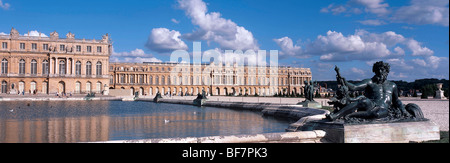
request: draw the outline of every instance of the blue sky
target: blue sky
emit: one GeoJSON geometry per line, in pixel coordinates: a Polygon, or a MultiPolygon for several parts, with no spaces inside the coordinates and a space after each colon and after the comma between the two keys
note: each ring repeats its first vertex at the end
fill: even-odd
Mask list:
{"type": "Polygon", "coordinates": [[[110,0],[66,0],[62,1],[52,0],[31,1],[19,0],[0,0],[0,34],[8,34],[12,27],[16,28],[21,34],[41,32],[47,35],[55,30],[63,36],[70,31],[75,34],[76,38],[99,39],[106,33],[110,34],[113,41],[114,53],[110,60],[119,62],[170,61],[170,52],[174,50],[186,50],[192,53],[193,41],[201,41],[203,50],[215,49],[219,51],[230,50],[279,50],[279,65],[312,68],[314,80],[335,80],[334,64],[341,67],[342,73],[347,79],[357,80],[372,77],[371,67],[373,63],[381,60],[391,63],[392,71],[388,79],[412,81],[416,79],[428,78],[449,79],[449,0],[342,0],[338,1],[328,0],[282,0],[278,1],[268,0],[158,0],[146,1],[130,0],[126,1],[110,0]]]}

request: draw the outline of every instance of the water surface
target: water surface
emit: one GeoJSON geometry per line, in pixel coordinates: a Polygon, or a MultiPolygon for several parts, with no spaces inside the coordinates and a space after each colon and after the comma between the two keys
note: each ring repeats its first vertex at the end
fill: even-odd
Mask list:
{"type": "Polygon", "coordinates": [[[97,101],[41,101],[37,102],[0,102],[0,143],[55,143],[78,142],[89,142],[115,140],[187,137],[220,136],[242,134],[255,134],[262,133],[283,132],[288,126],[290,122],[268,117],[262,117],[260,113],[256,112],[207,107],[202,108],[188,105],[165,104],[148,102],[97,101]]]}

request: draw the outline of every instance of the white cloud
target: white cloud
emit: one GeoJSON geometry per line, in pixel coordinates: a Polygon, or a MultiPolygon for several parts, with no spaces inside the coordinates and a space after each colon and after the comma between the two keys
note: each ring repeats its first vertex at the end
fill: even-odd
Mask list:
{"type": "Polygon", "coordinates": [[[393,16],[392,20],[396,22],[400,22],[412,24],[417,24],[421,25],[426,24],[434,24],[438,25],[449,26],[449,0],[411,0],[411,4],[408,6],[404,6],[398,9],[393,16]]]}
{"type": "Polygon", "coordinates": [[[10,35],[3,32],[0,32],[0,35],[10,35]]]}
{"type": "Polygon", "coordinates": [[[150,54],[146,54],[142,49],[136,49],[130,52],[115,52],[113,47],[113,51],[110,60],[112,62],[130,63],[134,63],[153,62],[162,62],[162,61],[152,56],[154,55],[150,54]]]}
{"type": "Polygon", "coordinates": [[[363,76],[365,75],[365,71],[354,67],[352,69],[351,67],[351,72],[352,72],[358,75],[363,76]]]}
{"type": "Polygon", "coordinates": [[[188,47],[180,38],[181,35],[180,32],[174,30],[170,30],[165,28],[153,28],[146,44],[146,47],[154,51],[162,53],[166,53],[171,52],[177,50],[186,50],[189,48],[188,47]]]}
{"type": "Polygon", "coordinates": [[[407,43],[406,43],[409,49],[413,52],[412,55],[415,56],[430,56],[434,54],[434,51],[433,51],[426,47],[422,47],[418,41],[410,39],[407,43]]]}
{"type": "Polygon", "coordinates": [[[346,7],[342,5],[338,5],[330,4],[328,7],[324,8],[321,9],[320,12],[325,13],[327,13],[332,12],[334,16],[335,15],[339,15],[339,14],[347,12],[347,8],[346,7]]]}
{"type": "MultiPolygon", "coordinates": [[[[375,33],[371,33],[363,30],[358,30],[357,33],[359,35],[364,39],[362,40],[373,42],[381,42],[385,44],[389,47],[392,47],[400,44],[406,46],[411,52],[412,50],[412,56],[429,56],[434,54],[434,51],[428,48],[421,45],[421,43],[411,38],[406,38],[403,36],[392,31],[385,32],[380,34],[375,33]]],[[[396,47],[395,51],[399,54],[404,54],[404,50],[402,49],[398,49],[401,47],[396,47]]]]}
{"type": "Polygon", "coordinates": [[[382,16],[380,15],[385,15],[389,13],[389,10],[387,9],[389,6],[390,5],[386,3],[382,3],[385,1],[383,0],[350,0],[348,3],[351,5],[355,4],[358,5],[364,6],[366,12],[376,14],[382,16]]]}
{"type": "Polygon", "coordinates": [[[10,4],[8,3],[3,3],[2,0],[0,0],[0,8],[5,9],[3,10],[8,10],[10,8],[10,4]]]}
{"type": "Polygon", "coordinates": [[[392,53],[388,50],[386,45],[382,42],[367,42],[362,39],[359,35],[354,35],[344,36],[342,33],[333,31],[328,31],[326,36],[319,35],[316,40],[307,45],[306,52],[309,54],[318,55],[322,56],[319,58],[324,61],[339,61],[362,60],[368,60],[384,58],[389,58],[392,53]]]}
{"type": "Polygon", "coordinates": [[[120,52],[118,53],[114,51],[114,47],[113,49],[112,56],[119,57],[148,57],[153,55],[151,54],[145,54],[145,52],[141,49],[136,49],[130,52],[120,52]]]}
{"type": "Polygon", "coordinates": [[[176,24],[179,24],[181,22],[177,20],[173,18],[172,17],[171,21],[176,24]]]}
{"type": "Polygon", "coordinates": [[[303,48],[299,45],[294,45],[290,38],[286,37],[279,39],[273,39],[280,47],[283,55],[311,57],[308,55],[313,55],[320,56],[321,61],[349,61],[356,60],[367,61],[381,59],[390,59],[403,57],[407,54],[406,49],[411,56],[431,56],[435,53],[430,49],[421,45],[421,43],[411,38],[405,38],[403,35],[390,31],[382,33],[372,33],[365,30],[356,30],[355,34],[346,36],[339,32],[329,30],[325,36],[320,35],[314,40],[306,44],[305,48],[303,48]]]}
{"type": "Polygon", "coordinates": [[[294,45],[294,44],[291,38],[287,37],[282,37],[284,38],[276,39],[272,39],[279,45],[281,49],[280,55],[283,56],[290,56],[301,57],[302,53],[302,48],[298,45],[294,45]]]}
{"type": "Polygon", "coordinates": [[[36,30],[32,31],[29,31],[29,33],[23,35],[26,36],[39,37],[39,36],[42,37],[49,37],[43,33],[41,33],[36,30]]]}
{"type": "Polygon", "coordinates": [[[381,20],[380,20],[374,19],[376,20],[370,20],[358,21],[362,24],[365,25],[378,26],[387,24],[387,23],[381,20]]]}
{"type": "Polygon", "coordinates": [[[199,26],[198,30],[188,34],[183,35],[183,38],[194,40],[203,40],[216,42],[220,45],[221,49],[238,50],[258,50],[259,46],[256,40],[251,32],[247,30],[243,27],[239,26],[234,22],[228,19],[224,19],[220,13],[216,12],[208,12],[207,8],[206,3],[201,0],[178,0],[179,6],[181,9],[185,10],[186,14],[191,20],[193,24],[199,26]]]}
{"type": "Polygon", "coordinates": [[[403,23],[423,25],[426,24],[432,24],[436,25],[449,26],[449,0],[411,0],[409,6],[403,6],[392,8],[391,9],[388,3],[384,3],[384,0],[348,0],[346,4],[340,5],[331,4],[327,7],[320,10],[320,12],[325,13],[331,12],[335,15],[338,15],[342,13],[347,15],[356,14],[362,14],[361,8],[362,6],[366,13],[373,14],[377,17],[377,19],[367,20],[361,21],[359,22],[365,25],[382,25],[386,23],[386,21],[397,23],[403,23]]]}

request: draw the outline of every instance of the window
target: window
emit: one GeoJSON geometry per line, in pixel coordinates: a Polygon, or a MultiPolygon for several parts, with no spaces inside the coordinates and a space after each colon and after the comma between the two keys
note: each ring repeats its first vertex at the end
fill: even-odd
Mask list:
{"type": "Polygon", "coordinates": [[[82,62],[78,61],[76,63],[76,75],[81,75],[81,63],[82,62]]]}
{"type": "Polygon", "coordinates": [[[2,88],[1,93],[7,93],[7,87],[8,89],[7,82],[6,81],[2,81],[1,90],[2,88]]]}
{"type": "Polygon", "coordinates": [[[130,79],[130,83],[133,84],[135,83],[135,79],[134,75],[130,75],[129,77],[130,79]]]}
{"type": "Polygon", "coordinates": [[[87,46],[87,50],[86,48],[87,52],[91,53],[89,52],[92,52],[92,47],[91,46],[87,46]]]}
{"type": "Polygon", "coordinates": [[[37,44],[36,43],[32,43],[32,50],[37,50],[37,44]]]}
{"type": "Polygon", "coordinates": [[[37,73],[37,61],[33,59],[31,62],[31,74],[36,75],[37,73]]]}
{"type": "Polygon", "coordinates": [[[25,60],[23,59],[22,58],[19,62],[19,74],[25,74],[25,60]]]}
{"type": "Polygon", "coordinates": [[[23,50],[25,49],[25,43],[20,43],[20,49],[23,50]]]}
{"type": "Polygon", "coordinates": [[[139,84],[143,84],[144,82],[144,75],[139,75],[139,84]]]}
{"type": "Polygon", "coordinates": [[[66,51],[65,50],[65,45],[60,45],[60,52],[66,51]]]}
{"type": "Polygon", "coordinates": [[[92,75],[92,64],[89,60],[86,64],[86,75],[92,75]]]}
{"type": "Polygon", "coordinates": [[[2,42],[2,49],[7,49],[8,47],[8,46],[7,42],[2,42]]]}
{"type": "Polygon", "coordinates": [[[43,50],[49,50],[49,48],[48,44],[43,44],[43,50]]]}
{"type": "Polygon", "coordinates": [[[99,60],[96,65],[96,74],[97,76],[101,76],[102,74],[102,64],[99,60]]]}
{"type": "Polygon", "coordinates": [[[66,65],[64,60],[60,60],[59,65],[59,74],[61,75],[65,75],[66,73],[66,65]]]}
{"type": "Polygon", "coordinates": [[[120,83],[125,83],[125,75],[120,75],[120,83]]]}
{"type": "Polygon", "coordinates": [[[102,51],[102,47],[101,46],[97,46],[97,52],[101,53],[102,51]]]}
{"type": "Polygon", "coordinates": [[[81,52],[81,47],[82,46],[78,45],[76,47],[76,52],[81,52]]]}
{"type": "Polygon", "coordinates": [[[1,66],[1,73],[3,74],[7,74],[8,72],[8,60],[6,59],[2,59],[1,66]]]}
{"type": "Polygon", "coordinates": [[[90,93],[91,91],[91,84],[92,83],[88,82],[86,84],[86,93],[90,93]]]}
{"type": "Polygon", "coordinates": [[[42,73],[45,75],[49,74],[49,62],[46,60],[44,60],[42,64],[42,73]]]}
{"type": "Polygon", "coordinates": [[[114,84],[114,79],[113,75],[110,75],[110,83],[111,85],[114,84]]]}
{"type": "Polygon", "coordinates": [[[96,85],[96,93],[101,93],[101,87],[102,83],[101,82],[97,82],[96,85]]]}
{"type": "Polygon", "coordinates": [[[81,91],[81,83],[80,82],[76,82],[75,89],[75,93],[80,93],[81,91]]]}

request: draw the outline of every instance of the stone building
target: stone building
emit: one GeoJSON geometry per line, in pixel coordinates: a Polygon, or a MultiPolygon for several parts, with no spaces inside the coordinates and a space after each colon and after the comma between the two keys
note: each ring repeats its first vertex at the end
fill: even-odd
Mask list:
{"type": "Polygon", "coordinates": [[[207,64],[187,64],[165,63],[110,63],[109,71],[110,77],[110,89],[129,89],[133,92],[137,92],[141,95],[153,96],[158,92],[164,95],[196,95],[204,90],[207,94],[216,95],[245,95],[272,96],[278,93],[290,94],[292,93],[299,94],[303,89],[304,81],[311,81],[312,75],[309,68],[277,67],[273,68],[269,67],[243,66],[239,66],[235,64],[217,64],[213,63],[207,64]]]}
{"type": "Polygon", "coordinates": [[[39,36],[21,35],[13,27],[9,35],[0,35],[0,57],[1,63],[0,72],[1,94],[32,94],[81,93],[97,92],[98,93],[107,92],[109,85],[109,76],[108,72],[109,62],[109,58],[111,54],[111,44],[108,34],[104,35],[101,40],[97,40],[75,39],[75,35],[69,32],[65,38],[60,38],[56,31],[51,33],[49,37],[39,34],[39,36]]]}
{"type": "Polygon", "coordinates": [[[9,35],[0,35],[0,55],[1,65],[0,70],[1,94],[52,94],[61,93],[84,94],[92,92],[107,94],[109,89],[126,89],[132,92],[138,92],[142,95],[154,96],[158,91],[165,95],[196,95],[204,90],[210,95],[247,95],[272,96],[277,93],[288,94],[300,94],[304,85],[304,81],[311,81],[312,76],[309,68],[240,66],[228,63],[224,64],[211,63],[207,64],[146,63],[109,63],[109,59],[112,53],[112,45],[108,34],[104,35],[101,40],[76,39],[74,34],[69,32],[65,38],[60,38],[58,32],[52,32],[49,37],[39,34],[39,36],[21,35],[13,27],[9,35]]]}

